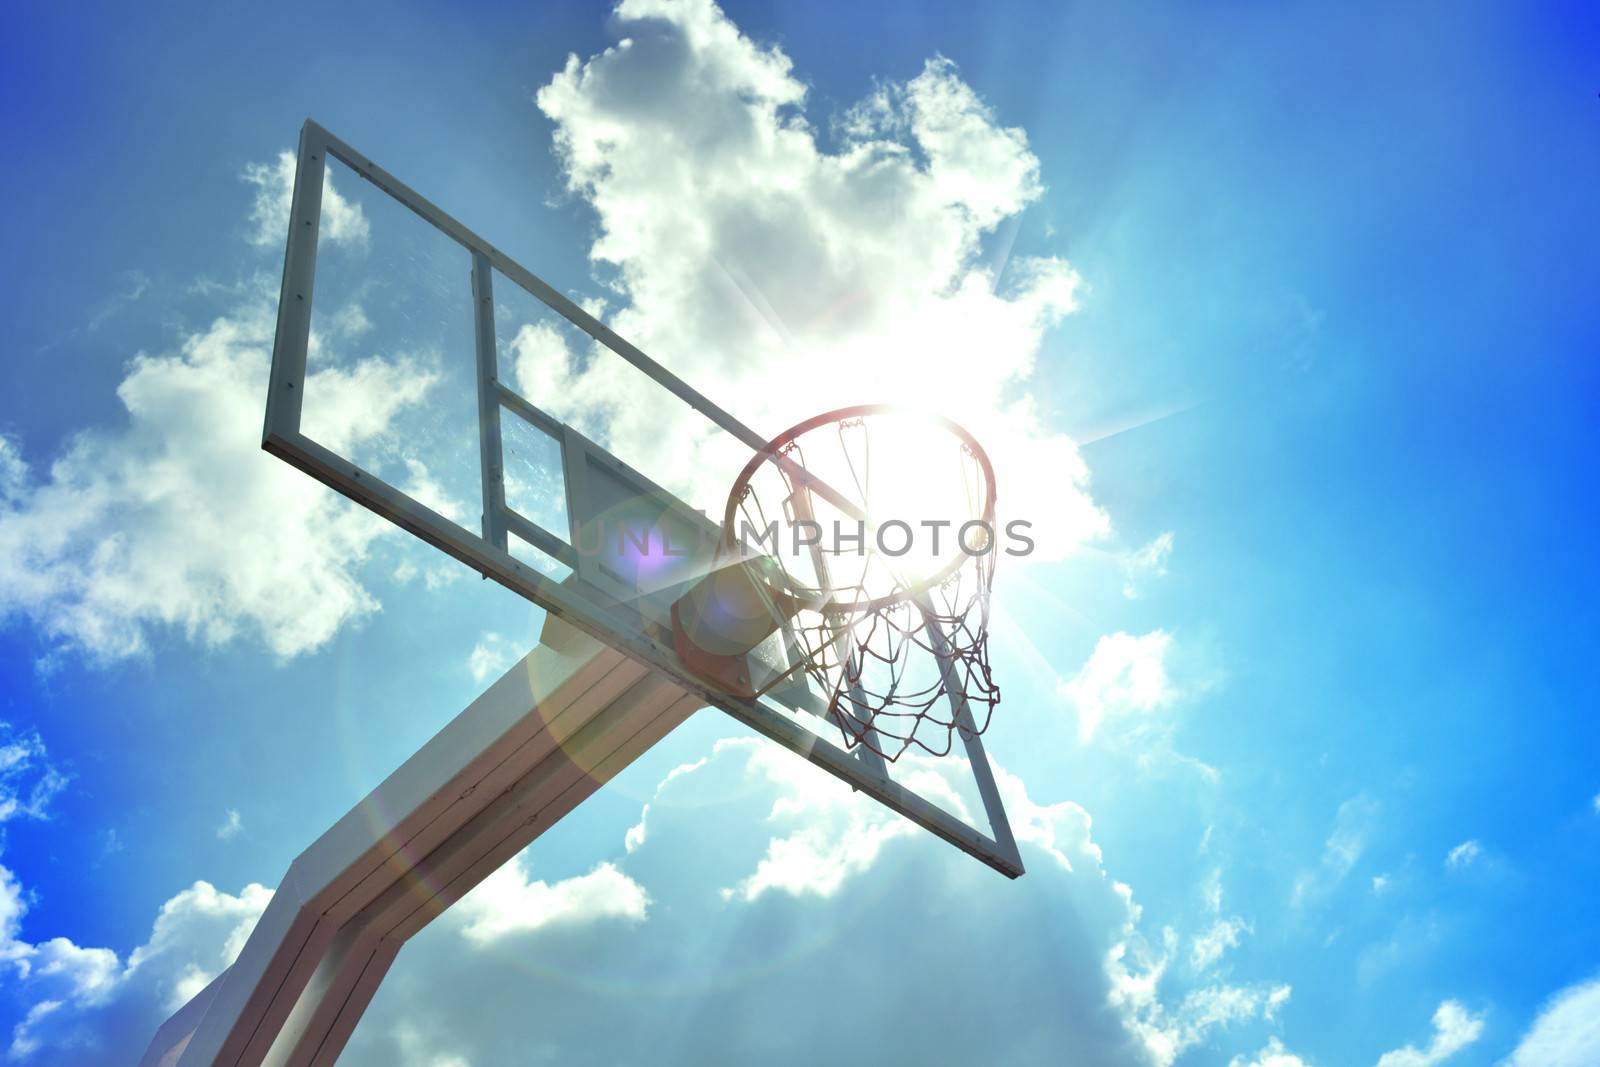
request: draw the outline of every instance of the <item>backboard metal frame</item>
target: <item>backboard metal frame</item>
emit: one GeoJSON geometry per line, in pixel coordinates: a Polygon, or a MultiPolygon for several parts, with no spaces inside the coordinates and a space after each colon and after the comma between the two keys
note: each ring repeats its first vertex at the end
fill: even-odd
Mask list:
{"type": "Polygon", "coordinates": [[[495,270],[754,451],[765,447],[767,440],[428,200],[309,118],[301,130],[262,448],[858,789],[1009,878],[1025,873],[980,736],[968,729],[960,730],[993,837],[979,831],[886,775],[881,762],[861,758],[794,721],[794,713],[765,699],[746,699],[721,691],[693,672],[678,657],[668,636],[664,641],[636,618],[620,597],[592,595],[584,561],[569,541],[506,506],[501,436],[502,411],[508,411],[562,445],[570,514],[575,530],[580,518],[569,505],[586,486],[573,482],[579,451],[612,464],[608,473],[638,487],[641,493],[673,496],[504,384],[497,367],[492,275],[495,270]],[[440,230],[471,254],[484,528],[475,534],[301,432],[325,163],[330,156],[440,230]],[[583,582],[560,582],[512,556],[507,534],[513,534],[576,571],[583,582]]]}

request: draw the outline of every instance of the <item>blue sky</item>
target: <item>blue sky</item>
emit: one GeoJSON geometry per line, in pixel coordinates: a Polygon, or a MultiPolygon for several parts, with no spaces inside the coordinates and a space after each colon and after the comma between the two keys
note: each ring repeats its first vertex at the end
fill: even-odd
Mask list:
{"type": "MultiPolygon", "coordinates": [[[[671,9],[652,23],[576,5],[348,6],[336,11],[7,12],[3,44],[8,316],[0,478],[0,1041],[20,1063],[128,1063],[196,977],[212,974],[296,853],[480,691],[490,666],[535,640],[538,611],[392,534],[254,448],[282,240],[271,229],[278,161],[310,114],[562,289],[589,300],[650,352],[759,427],[899,388],[993,432],[1004,498],[1060,521],[1050,552],[997,578],[996,666],[1005,692],[988,744],[1017,785],[1029,874],[1014,884],[823,789],[720,717],[700,713],[405,952],[346,1053],[346,1062],[424,1064],[735,1059],[1062,1062],[1133,1064],[1587,1064],[1600,1062],[1600,927],[1592,904],[1600,844],[1593,479],[1600,351],[1596,15],[1581,5],[1249,8],[732,4],[671,9]],[[707,263],[741,263],[780,308],[801,288],[782,266],[825,244],[874,265],[860,335],[895,340],[895,307],[943,309],[939,279],[998,271],[975,311],[1005,339],[990,350],[917,353],[888,343],[870,362],[791,315],[811,378],[757,329],[705,325],[719,305],[693,284],[707,263]],[[745,128],[804,139],[824,176],[852,145],[848,117],[872,113],[874,144],[904,146],[912,195],[897,223],[845,224],[858,189],[780,197],[776,158],[746,153],[745,128]],[[753,889],[774,840],[813,847],[818,881],[753,889]],[[959,168],[916,125],[936,96],[969,120],[959,168]],[[707,158],[751,172],[743,191],[700,179],[671,163],[707,158]],[[954,983],[972,1013],[917,1015],[954,983]],[[615,874],[644,891],[647,907],[602,892],[615,874]],[[840,861],[842,843],[879,835],[865,863],[840,861]],[[768,818],[781,797],[799,798],[793,822],[768,818]]],[[[392,232],[369,198],[370,234],[334,251],[354,299],[392,232]]],[[[393,409],[448,441],[449,380],[393,409]]],[[[420,341],[380,319],[358,353],[394,368],[420,341]]],[[[450,463],[425,457],[448,493],[450,463]]]]}

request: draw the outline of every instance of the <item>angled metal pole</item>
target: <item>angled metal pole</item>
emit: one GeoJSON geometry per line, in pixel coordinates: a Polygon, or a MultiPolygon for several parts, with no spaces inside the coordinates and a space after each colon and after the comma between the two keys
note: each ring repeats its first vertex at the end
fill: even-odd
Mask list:
{"type": "Polygon", "coordinates": [[[333,1064],[403,943],[705,704],[664,675],[593,639],[569,630],[556,644],[542,644],[504,675],[294,860],[234,963],[159,1029],[141,1067],[324,1067],[333,1064]]]}

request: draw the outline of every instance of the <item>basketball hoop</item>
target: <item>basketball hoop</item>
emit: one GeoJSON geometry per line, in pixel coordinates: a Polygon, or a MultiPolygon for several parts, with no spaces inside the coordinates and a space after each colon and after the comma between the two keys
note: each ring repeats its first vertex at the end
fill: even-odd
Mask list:
{"type": "Polygon", "coordinates": [[[756,696],[801,670],[820,690],[848,748],[862,746],[891,762],[914,746],[935,755],[949,754],[956,730],[968,737],[983,732],[1000,697],[988,663],[987,626],[995,557],[995,487],[992,464],[974,437],[951,420],[886,405],[861,405],[818,415],[780,434],[752,457],[730,490],[716,567],[673,611],[679,655],[709,677],[756,696]],[[743,653],[780,633],[788,668],[758,685],[752,682],[743,653]]]}
{"type": "Polygon", "coordinates": [[[540,643],[293,861],[276,894],[228,969],[159,1027],[141,1063],[331,1062],[345,1046],[401,945],[700,709],[714,706],[783,749],[1011,879],[1025,868],[981,738],[999,694],[990,680],[986,636],[995,547],[993,470],[978,443],[956,424],[879,406],[842,409],[802,423],[770,442],[368,157],[308,119],[300,131],[262,439],[264,449],[544,611],[540,643]],[[320,438],[305,397],[329,384],[313,332],[313,311],[365,293],[381,262],[385,307],[415,345],[474,357],[482,526],[474,531],[336,447],[344,437],[320,438]],[[600,444],[517,392],[499,368],[508,328],[578,330],[592,366],[629,366],[650,382],[618,413],[650,420],[684,402],[729,442],[758,451],[733,485],[725,531],[634,465],[661,466],[666,458],[600,444]],[[353,288],[327,285],[340,271],[318,271],[318,236],[335,164],[344,196],[425,228],[421,241],[392,245],[359,270],[353,288]],[[959,730],[968,757],[956,775],[892,777],[885,762],[913,747],[945,753],[959,730]],[[408,252],[448,240],[471,258],[456,291],[408,252]],[[765,537],[764,506],[786,525],[750,551],[741,522],[751,515],[765,537]],[[825,713],[845,734],[841,747],[790,716],[825,713]],[[473,344],[462,352],[452,331],[464,302],[471,302],[473,344]],[[881,536],[896,526],[931,536],[923,552],[881,536]],[[547,498],[524,485],[558,488],[560,522],[540,518],[547,498]],[[964,779],[977,791],[981,813],[949,791],[964,779]],[[534,476],[525,484],[507,460],[534,476]]]}

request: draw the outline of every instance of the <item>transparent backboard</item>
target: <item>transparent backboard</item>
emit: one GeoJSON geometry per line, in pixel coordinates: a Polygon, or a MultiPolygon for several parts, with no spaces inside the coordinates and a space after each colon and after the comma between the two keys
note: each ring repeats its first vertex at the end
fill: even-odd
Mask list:
{"type": "Polygon", "coordinates": [[[721,710],[1012,878],[1023,871],[980,738],[964,734],[966,775],[953,791],[945,774],[934,784],[920,760],[891,765],[866,748],[844,748],[825,704],[788,661],[779,635],[752,654],[754,670],[787,679],[758,699],[735,696],[691,671],[673,651],[670,606],[711,568],[729,488],[746,462],[767,440],[612,331],[606,324],[309,119],[301,132],[263,442],[265,449],[564,621],[662,673],[721,710]]]}

